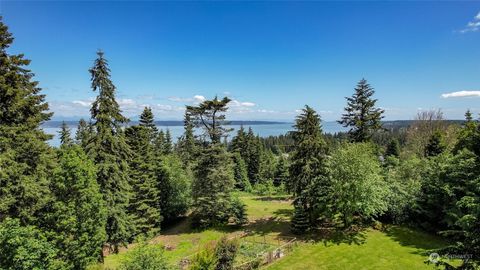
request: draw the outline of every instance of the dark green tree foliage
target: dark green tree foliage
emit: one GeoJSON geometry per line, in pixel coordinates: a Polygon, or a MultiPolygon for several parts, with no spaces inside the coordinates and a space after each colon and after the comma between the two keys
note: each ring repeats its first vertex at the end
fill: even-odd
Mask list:
{"type": "Polygon", "coordinates": [[[344,126],[350,128],[349,133],[351,140],[355,142],[364,142],[369,140],[375,131],[382,129],[381,120],[383,117],[384,110],[375,107],[377,100],[372,98],[375,90],[369,85],[365,79],[362,79],[358,84],[352,97],[347,97],[347,105],[345,108],[345,112],[342,116],[341,120],[337,121],[344,126]]]}
{"type": "Polygon", "coordinates": [[[53,168],[53,152],[46,142],[51,136],[44,133],[40,126],[44,122],[50,119],[52,114],[48,112],[48,105],[45,101],[45,96],[41,94],[37,82],[33,80],[34,74],[27,68],[31,60],[24,59],[23,54],[9,55],[7,50],[13,42],[13,38],[0,16],[0,161],[0,220],[9,217],[19,218],[22,224],[33,224],[41,214],[41,210],[51,198],[48,186],[53,168]]]}
{"type": "Polygon", "coordinates": [[[75,139],[78,145],[79,145],[85,150],[86,150],[88,145],[92,139],[95,135],[92,123],[87,123],[84,119],[80,119],[76,133],[75,139]]]}
{"type": "Polygon", "coordinates": [[[63,121],[61,126],[61,130],[59,131],[60,139],[60,143],[63,145],[69,145],[73,144],[73,141],[71,137],[71,131],[67,124],[63,121]]]}
{"type": "Polygon", "coordinates": [[[146,128],[151,131],[152,135],[156,133],[157,131],[157,129],[154,122],[154,116],[151,108],[149,107],[145,107],[140,116],[140,118],[139,125],[146,128]]]}
{"type": "Polygon", "coordinates": [[[234,171],[235,187],[238,189],[243,191],[247,191],[251,190],[251,186],[249,180],[248,181],[247,169],[246,165],[243,159],[239,153],[235,151],[232,155],[234,167],[233,166],[234,171]]]}
{"type": "Polygon", "coordinates": [[[217,224],[225,224],[230,216],[231,202],[231,193],[235,182],[232,167],[231,158],[221,144],[211,144],[204,149],[200,156],[194,171],[194,178],[192,190],[193,200],[193,213],[194,223],[199,225],[205,227],[217,224]]]}
{"type": "Polygon", "coordinates": [[[100,92],[92,105],[91,114],[93,121],[93,126],[96,135],[91,141],[87,147],[88,153],[93,159],[97,167],[97,180],[99,184],[108,210],[108,214],[106,230],[107,234],[107,243],[109,243],[115,252],[118,252],[118,246],[126,244],[132,233],[132,225],[131,218],[128,213],[127,209],[131,195],[131,188],[129,182],[129,168],[127,162],[130,158],[130,151],[125,139],[121,126],[128,121],[121,113],[119,106],[115,98],[115,87],[110,78],[110,71],[108,67],[107,60],[103,57],[103,52],[99,51],[93,67],[90,69],[92,85],[92,90],[100,92]]]}
{"type": "Polygon", "coordinates": [[[200,127],[204,129],[205,134],[204,137],[210,139],[210,142],[214,144],[221,142],[221,138],[225,136],[232,129],[225,128],[224,125],[227,124],[225,120],[225,113],[228,109],[227,105],[231,101],[228,97],[224,97],[221,101],[216,97],[212,100],[206,100],[201,103],[197,106],[186,106],[186,111],[190,118],[191,124],[198,128],[200,127]]]}
{"type": "Polygon", "coordinates": [[[231,207],[230,211],[233,223],[237,225],[242,225],[247,223],[248,221],[246,209],[246,206],[239,197],[234,197],[231,203],[231,207]]]}
{"type": "Polygon", "coordinates": [[[326,145],[323,139],[320,118],[316,112],[306,105],[301,114],[296,119],[294,135],[294,140],[295,150],[292,154],[289,170],[291,185],[292,186],[297,208],[302,205],[303,209],[301,213],[306,212],[312,223],[314,218],[313,216],[314,208],[318,199],[325,188],[327,172],[326,159],[326,145]]]}
{"type": "Polygon", "coordinates": [[[260,181],[261,161],[261,144],[256,135],[255,137],[252,127],[251,129],[250,127],[246,136],[246,143],[245,152],[240,153],[245,153],[243,157],[246,162],[247,166],[247,171],[249,179],[252,185],[257,183],[260,181]]]}
{"type": "Polygon", "coordinates": [[[1,249],[0,256],[0,268],[8,270],[12,269],[19,270],[46,269],[46,270],[55,269],[60,269],[64,268],[62,262],[56,258],[58,251],[53,243],[49,242],[43,232],[35,227],[30,225],[26,226],[22,226],[20,221],[16,219],[7,218],[0,223],[0,245],[1,249]]]}
{"type": "Polygon", "coordinates": [[[480,134],[478,122],[474,121],[473,118],[472,113],[468,110],[465,115],[465,122],[462,128],[459,132],[457,142],[454,148],[453,152],[457,153],[459,151],[463,149],[468,149],[472,151],[476,152],[480,154],[480,151],[475,151],[476,146],[479,146],[477,150],[480,150],[480,143],[478,143],[480,140],[480,134]]]}
{"type": "Polygon", "coordinates": [[[130,183],[133,192],[129,207],[129,212],[135,216],[134,225],[137,234],[155,234],[160,228],[160,224],[162,219],[160,213],[160,209],[158,201],[160,196],[156,179],[155,159],[153,149],[152,138],[153,130],[149,127],[145,125],[129,126],[125,131],[126,140],[131,150],[131,157],[129,161],[130,175],[130,183]]]}
{"type": "Polygon", "coordinates": [[[437,131],[431,136],[431,137],[428,142],[428,143],[425,148],[425,156],[428,157],[436,156],[442,153],[446,150],[446,145],[443,140],[443,136],[441,132],[437,131]]]}
{"type": "MultiPolygon", "coordinates": [[[[260,167],[260,174],[259,178],[261,183],[266,184],[272,184],[274,180],[275,176],[276,168],[276,158],[272,151],[263,149],[263,146],[261,146],[260,167]]],[[[259,138],[256,139],[260,142],[259,138]]]]}
{"type": "Polygon", "coordinates": [[[64,261],[69,262],[68,268],[73,269],[84,269],[90,264],[97,262],[101,257],[102,249],[106,239],[105,227],[106,223],[107,212],[99,186],[96,180],[95,166],[79,146],[75,145],[67,145],[63,144],[58,154],[59,165],[55,171],[55,176],[52,182],[52,192],[55,198],[51,207],[52,213],[48,215],[50,226],[56,244],[58,248],[58,254],[64,261]]]}
{"type": "Polygon", "coordinates": [[[169,129],[167,129],[165,133],[164,153],[165,154],[171,154],[173,150],[173,146],[172,137],[169,129]]]}
{"type": "Polygon", "coordinates": [[[150,245],[145,243],[141,243],[139,247],[136,247],[132,250],[128,252],[124,260],[122,261],[119,269],[122,270],[171,270],[176,269],[168,264],[168,260],[165,255],[165,252],[162,246],[156,245],[150,245]]]}
{"type": "Polygon", "coordinates": [[[194,126],[191,120],[191,118],[187,111],[185,112],[184,121],[184,133],[179,139],[177,144],[178,152],[183,161],[185,165],[191,164],[194,160],[198,153],[198,144],[194,134],[194,126]]]}
{"type": "Polygon", "coordinates": [[[309,230],[310,226],[310,219],[308,213],[305,211],[304,204],[300,199],[298,199],[294,201],[294,211],[291,223],[291,229],[294,234],[298,234],[300,235],[305,233],[309,230]]]}
{"type": "Polygon", "coordinates": [[[385,153],[386,158],[387,157],[391,156],[395,157],[399,157],[400,153],[400,147],[398,139],[394,138],[392,138],[387,146],[385,153]]]}
{"type": "Polygon", "coordinates": [[[192,180],[191,173],[185,169],[180,159],[174,155],[167,155],[158,160],[157,159],[156,172],[156,181],[160,192],[159,205],[162,212],[162,215],[165,221],[171,221],[181,216],[186,214],[191,204],[191,190],[192,180]]]}
{"type": "Polygon", "coordinates": [[[279,159],[277,165],[275,169],[275,174],[273,184],[277,187],[281,186],[282,184],[284,185],[288,185],[289,176],[287,160],[283,155],[279,157],[279,159]]]}
{"type": "Polygon", "coordinates": [[[215,270],[233,270],[233,266],[236,255],[239,248],[239,244],[237,240],[229,240],[227,236],[223,236],[217,243],[215,250],[215,255],[217,258],[217,262],[215,270]]]}

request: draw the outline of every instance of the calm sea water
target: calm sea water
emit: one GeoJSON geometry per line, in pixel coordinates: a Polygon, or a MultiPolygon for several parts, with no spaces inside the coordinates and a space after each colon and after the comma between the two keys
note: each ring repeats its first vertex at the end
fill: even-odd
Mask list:
{"type": "MultiPolygon", "coordinates": [[[[273,136],[285,134],[289,131],[294,130],[293,123],[276,123],[274,124],[244,125],[244,128],[247,129],[251,127],[255,133],[262,137],[273,136]]],[[[184,126],[157,126],[157,128],[165,131],[168,129],[170,132],[175,142],[183,133],[184,131],[184,126]]],[[[335,133],[346,130],[336,122],[322,122],[324,133],[335,133]]],[[[58,146],[60,144],[58,131],[59,132],[61,128],[53,127],[44,127],[43,130],[48,134],[54,135],[53,139],[49,141],[50,145],[54,146],[58,146]]],[[[228,134],[230,134],[229,138],[233,137],[236,133],[236,132],[240,127],[240,125],[232,125],[228,127],[235,129],[228,134]]],[[[73,137],[74,136],[77,128],[76,126],[70,126],[73,137]]]]}

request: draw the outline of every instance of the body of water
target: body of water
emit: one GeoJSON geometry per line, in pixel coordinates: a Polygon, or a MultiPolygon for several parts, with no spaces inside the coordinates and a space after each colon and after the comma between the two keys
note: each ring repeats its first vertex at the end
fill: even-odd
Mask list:
{"type": "MultiPolygon", "coordinates": [[[[255,133],[262,137],[282,135],[290,131],[294,130],[293,123],[274,123],[272,124],[265,124],[243,125],[247,131],[250,126],[255,133]]],[[[182,135],[184,131],[184,127],[176,125],[172,126],[158,125],[157,129],[166,131],[168,129],[170,132],[174,141],[175,141],[182,135]]],[[[43,129],[46,133],[54,136],[52,140],[49,141],[50,145],[54,146],[58,146],[60,144],[59,135],[60,127],[43,127],[43,129]]],[[[334,133],[347,130],[336,122],[322,122],[323,130],[326,133],[334,133]]],[[[236,135],[236,131],[240,128],[240,125],[230,125],[229,127],[235,129],[229,133],[229,139],[236,135]]],[[[70,126],[72,135],[74,138],[77,128],[76,124],[75,126],[70,126]]]]}

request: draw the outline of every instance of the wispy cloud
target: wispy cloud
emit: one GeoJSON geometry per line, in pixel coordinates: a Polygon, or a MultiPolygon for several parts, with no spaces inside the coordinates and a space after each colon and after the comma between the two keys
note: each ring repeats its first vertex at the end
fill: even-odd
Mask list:
{"type": "Polygon", "coordinates": [[[459,31],[460,33],[475,32],[480,30],[480,11],[473,19],[472,21],[468,22],[466,26],[461,30],[459,31]]]}
{"type": "Polygon", "coordinates": [[[455,91],[457,92],[445,93],[440,96],[443,98],[449,98],[466,97],[480,97],[480,91],[455,91]]]}

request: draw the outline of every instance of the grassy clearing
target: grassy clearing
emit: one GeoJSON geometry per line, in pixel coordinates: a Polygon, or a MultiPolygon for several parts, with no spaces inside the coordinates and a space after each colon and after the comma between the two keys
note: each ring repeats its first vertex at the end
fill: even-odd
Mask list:
{"type": "MultiPolygon", "coordinates": [[[[399,269],[435,269],[423,263],[427,258],[430,250],[444,246],[448,244],[438,237],[402,227],[392,226],[383,232],[371,229],[359,233],[348,235],[331,235],[326,239],[307,240],[301,241],[292,253],[266,268],[270,270],[295,269],[326,269],[399,269]]],[[[291,236],[289,225],[290,217],[293,211],[290,200],[286,197],[278,196],[261,197],[244,194],[240,194],[242,200],[246,203],[249,220],[249,224],[242,227],[227,226],[208,230],[199,231],[191,228],[188,218],[169,228],[164,229],[163,233],[151,240],[151,244],[167,246],[166,256],[172,264],[177,264],[180,259],[193,254],[209,242],[217,240],[225,234],[233,235],[247,231],[253,234],[243,239],[249,241],[243,243],[245,247],[239,257],[240,261],[246,260],[254,253],[258,253],[260,245],[248,246],[253,242],[265,242],[269,245],[278,245],[288,241],[291,236]]],[[[118,254],[107,256],[103,265],[98,265],[95,269],[117,269],[128,250],[123,250],[118,254]]]]}

